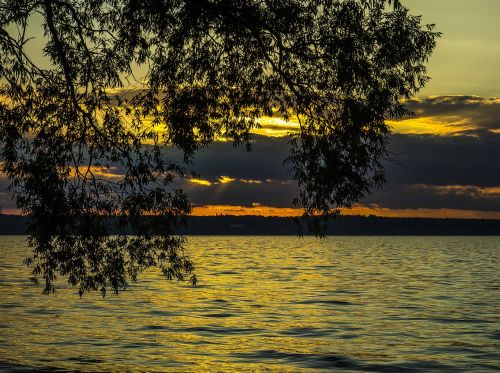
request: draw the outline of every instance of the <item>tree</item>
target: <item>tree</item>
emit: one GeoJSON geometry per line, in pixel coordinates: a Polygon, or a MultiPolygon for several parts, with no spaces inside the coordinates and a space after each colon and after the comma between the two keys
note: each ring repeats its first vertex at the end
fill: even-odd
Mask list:
{"type": "Polygon", "coordinates": [[[196,150],[221,137],[251,147],[251,130],[258,126],[258,118],[277,113],[286,119],[298,117],[300,132],[291,138],[289,163],[300,189],[295,203],[304,209],[304,216],[337,214],[339,207],[348,207],[385,181],[382,163],[390,131],[383,119],[408,115],[402,100],[411,98],[427,81],[425,65],[439,35],[431,25],[425,26],[397,1],[369,0],[146,0],[0,0],[0,75],[1,79],[0,132],[3,171],[8,177],[19,208],[31,218],[29,242],[34,254],[26,262],[33,267],[34,281],[43,278],[46,292],[52,292],[57,275],[66,276],[70,284],[79,286],[80,294],[91,290],[119,292],[145,268],[158,266],[168,279],[183,279],[187,273],[194,283],[193,264],[183,252],[184,238],[176,233],[191,211],[185,192],[174,187],[175,178],[187,176],[184,166],[167,160],[161,148],[166,145],[182,149],[187,164],[196,150]],[[105,177],[110,168],[119,166],[126,170],[119,180],[105,177]],[[30,39],[37,30],[29,26],[41,18],[44,35],[30,39]],[[136,71],[145,71],[145,81],[135,79],[136,71]],[[42,44],[42,50],[36,57],[36,46],[42,44]]]}

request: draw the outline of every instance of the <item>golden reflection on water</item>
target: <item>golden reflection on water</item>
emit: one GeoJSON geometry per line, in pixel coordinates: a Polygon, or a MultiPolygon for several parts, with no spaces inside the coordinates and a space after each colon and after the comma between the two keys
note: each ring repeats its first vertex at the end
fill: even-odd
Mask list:
{"type": "Polygon", "coordinates": [[[26,248],[22,237],[1,237],[0,241],[3,254],[0,258],[0,371],[23,367],[39,367],[83,370],[212,371],[250,371],[254,370],[299,371],[310,368],[362,371],[377,371],[411,369],[426,371],[494,368],[499,362],[500,319],[498,315],[500,282],[498,256],[500,238],[376,237],[338,237],[320,241],[313,238],[279,237],[191,237],[188,249],[198,266],[199,287],[167,282],[152,271],[143,275],[139,283],[118,296],[110,295],[103,299],[97,294],[87,295],[81,300],[74,289],[65,288],[54,296],[45,296],[27,280],[29,273],[21,264],[26,248]]]}

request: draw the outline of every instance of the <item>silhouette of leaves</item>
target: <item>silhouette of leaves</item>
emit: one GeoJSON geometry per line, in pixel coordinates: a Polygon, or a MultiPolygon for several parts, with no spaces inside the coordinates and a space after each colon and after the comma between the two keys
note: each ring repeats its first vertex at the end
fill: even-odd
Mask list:
{"type": "Polygon", "coordinates": [[[383,160],[389,133],[384,118],[409,115],[401,100],[410,99],[427,81],[425,65],[439,35],[429,26],[425,26],[397,1],[355,0],[271,0],[267,1],[177,0],[87,0],[0,0],[0,138],[3,161],[2,171],[8,175],[19,209],[31,218],[29,243],[34,254],[26,263],[33,267],[34,281],[45,280],[45,292],[54,292],[56,276],[61,275],[83,292],[97,290],[104,295],[108,289],[118,292],[148,267],[159,267],[166,278],[195,281],[193,264],[183,252],[184,238],[176,233],[192,210],[184,192],[175,185],[176,178],[187,176],[183,165],[167,160],[161,148],[166,145],[180,148],[189,164],[195,151],[221,137],[251,149],[251,133],[263,115],[279,115],[285,119],[298,118],[300,130],[291,140],[289,163],[300,188],[295,203],[305,210],[305,216],[338,214],[338,208],[350,205],[384,182],[383,160]],[[44,50],[38,55],[29,47],[33,32],[44,50]],[[42,18],[44,37],[30,26],[38,16],[42,18]]]}

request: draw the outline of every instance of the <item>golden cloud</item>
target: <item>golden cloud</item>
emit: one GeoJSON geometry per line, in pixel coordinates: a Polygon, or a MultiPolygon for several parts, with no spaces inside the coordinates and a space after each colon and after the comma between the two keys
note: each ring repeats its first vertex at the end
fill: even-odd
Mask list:
{"type": "Polygon", "coordinates": [[[91,166],[89,167],[85,166],[81,166],[79,167],[71,166],[69,175],[72,179],[78,176],[83,176],[88,173],[93,175],[94,177],[106,179],[121,179],[125,176],[117,172],[119,169],[113,166],[108,167],[104,166],[91,166]]]}
{"type": "Polygon", "coordinates": [[[218,179],[219,183],[224,184],[230,183],[236,180],[235,178],[232,178],[228,176],[220,176],[218,179]]]}
{"type": "Polygon", "coordinates": [[[190,183],[206,186],[211,186],[212,184],[213,183],[207,180],[196,178],[189,178],[191,179],[187,179],[190,183]]]}
{"type": "Polygon", "coordinates": [[[476,127],[472,125],[462,118],[458,116],[438,116],[434,117],[431,116],[427,117],[419,117],[397,121],[391,120],[387,120],[385,124],[389,125],[394,133],[405,134],[421,134],[444,135],[448,135],[457,134],[462,131],[472,130],[476,128],[476,127]]]}

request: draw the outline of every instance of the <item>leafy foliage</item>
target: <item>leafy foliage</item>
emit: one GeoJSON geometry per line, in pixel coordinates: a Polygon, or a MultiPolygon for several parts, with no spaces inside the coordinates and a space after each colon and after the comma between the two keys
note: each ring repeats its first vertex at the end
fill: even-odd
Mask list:
{"type": "Polygon", "coordinates": [[[183,237],[177,234],[191,208],[184,192],[175,187],[174,178],[187,176],[182,166],[166,159],[161,148],[166,145],[181,148],[188,163],[195,151],[221,137],[251,147],[251,132],[260,117],[277,113],[286,119],[298,117],[301,131],[292,137],[289,162],[300,189],[295,203],[304,209],[306,217],[318,214],[335,215],[340,207],[350,206],[384,181],[383,161],[390,132],[383,119],[408,115],[401,99],[410,99],[428,79],[424,65],[435,45],[437,34],[430,26],[425,26],[397,1],[367,0],[160,0],[81,0],[0,0],[0,75],[1,79],[0,136],[4,172],[9,176],[18,205],[31,219],[29,240],[34,256],[26,261],[33,266],[34,280],[43,277],[46,292],[54,292],[54,281],[59,274],[80,288],[80,294],[91,290],[119,292],[144,269],[158,266],[167,278],[181,280],[195,269],[183,252],[183,237]],[[43,57],[37,55],[30,46],[31,23],[41,19],[45,36],[36,38],[43,46],[43,57]],[[127,170],[118,178],[107,177],[109,171],[117,168],[127,170]],[[135,71],[144,71],[147,77],[142,82],[135,79],[135,71]]]}

